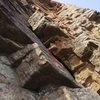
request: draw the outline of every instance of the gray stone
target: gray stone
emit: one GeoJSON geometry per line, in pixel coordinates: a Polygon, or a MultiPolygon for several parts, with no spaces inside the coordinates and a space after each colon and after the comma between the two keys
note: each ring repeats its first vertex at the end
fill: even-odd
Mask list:
{"type": "Polygon", "coordinates": [[[36,97],[37,97],[35,93],[32,93],[27,90],[21,88],[15,85],[14,85],[0,84],[0,100],[37,100],[36,97]]]}
{"type": "Polygon", "coordinates": [[[43,94],[43,96],[39,99],[42,100],[54,100],[52,99],[57,100],[100,100],[100,96],[97,94],[93,92],[92,92],[88,89],[83,88],[81,89],[72,89],[64,87],[60,87],[59,89],[54,91],[50,93],[47,93],[43,94]]]}

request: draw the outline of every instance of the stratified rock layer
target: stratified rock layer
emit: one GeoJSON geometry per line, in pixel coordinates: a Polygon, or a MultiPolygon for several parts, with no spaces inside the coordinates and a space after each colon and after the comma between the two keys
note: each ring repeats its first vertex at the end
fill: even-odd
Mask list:
{"type": "MultiPolygon", "coordinates": [[[[75,75],[76,80],[85,86],[90,88],[98,92],[99,94],[100,88],[100,78],[99,71],[100,67],[99,60],[99,48],[100,50],[99,43],[99,38],[100,20],[100,13],[93,10],[87,9],[81,9],[72,5],[66,5],[57,13],[58,17],[59,18],[63,19],[64,23],[68,23],[65,25],[68,25],[70,29],[69,32],[73,35],[75,39],[73,39],[72,46],[74,52],[82,61],[86,63],[86,64],[82,65],[76,70],[74,75],[75,75]],[[88,61],[89,64],[87,64],[88,61]]],[[[61,24],[59,25],[64,26],[61,20],[61,24]]],[[[63,27],[63,30],[68,32],[68,30],[65,30],[63,27]]]]}
{"type": "Polygon", "coordinates": [[[37,12],[30,17],[29,22],[32,27],[33,30],[41,41],[58,60],[63,63],[63,64],[73,75],[78,83],[80,83],[86,87],[90,88],[98,93],[100,93],[100,84],[99,79],[100,81],[99,68],[100,70],[99,63],[99,39],[94,36],[97,35],[98,35],[99,38],[99,20],[100,14],[97,12],[93,10],[87,9],[82,9],[72,5],[66,4],[68,5],[62,5],[62,9],[61,9],[57,12],[51,12],[47,14],[48,15],[44,17],[43,13],[37,10],[37,12]],[[39,13],[39,16],[43,15],[41,16],[43,17],[38,17],[40,22],[36,22],[34,21],[36,17],[39,13]],[[45,20],[48,19],[50,20],[45,20]],[[59,31],[57,30],[60,29],[59,31]],[[55,27],[54,25],[55,23],[55,27]]]}
{"type": "MultiPolygon", "coordinates": [[[[63,5],[56,2],[52,2],[49,0],[45,2],[41,0],[1,0],[0,3],[0,61],[0,100],[58,100],[91,100],[100,100],[99,94],[100,90],[99,67],[99,63],[94,62],[98,59],[99,47],[99,42],[92,38],[87,38],[92,36],[87,35],[91,32],[95,34],[95,31],[97,31],[97,26],[96,20],[94,20],[97,15],[95,11],[84,9],[79,9],[69,5],[63,5]],[[76,27],[78,23],[77,17],[84,16],[85,21],[82,23],[88,22],[85,26],[76,27]],[[71,12],[72,14],[69,21],[76,22],[72,25],[71,22],[66,22],[66,14],[71,12]],[[67,27],[65,23],[61,20],[62,18],[70,27],[67,27]],[[76,30],[72,31],[71,28],[74,25],[76,30]],[[83,85],[87,87],[92,88],[90,89],[84,89],[83,85]],[[74,10],[77,11],[77,15],[74,15],[74,10]],[[84,32],[81,28],[87,26],[84,28],[84,32]],[[74,36],[70,33],[75,33],[74,36]],[[57,13],[53,13],[55,10],[57,13]],[[91,90],[95,90],[93,93],[91,90]],[[95,53],[96,49],[98,52],[95,53]],[[96,28],[92,28],[95,26],[96,28]],[[83,47],[81,48],[81,44],[83,47]],[[83,35],[83,37],[80,36],[83,35]]],[[[98,16],[99,19],[99,13],[98,16]]]]}

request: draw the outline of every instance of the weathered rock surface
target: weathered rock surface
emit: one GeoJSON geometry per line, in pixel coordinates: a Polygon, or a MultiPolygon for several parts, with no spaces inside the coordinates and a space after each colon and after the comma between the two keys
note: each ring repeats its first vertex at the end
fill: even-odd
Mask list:
{"type": "Polygon", "coordinates": [[[54,100],[52,99],[57,100],[91,100],[89,99],[97,100],[98,99],[99,100],[100,98],[100,97],[95,96],[97,95],[96,93],[94,97],[93,92],[89,92],[89,90],[84,88],[82,89],[73,89],[64,87],[60,87],[60,88],[56,90],[53,92],[45,93],[44,91],[43,94],[42,98],[39,99],[42,100],[54,100]]]}
{"type": "Polygon", "coordinates": [[[49,0],[34,0],[1,0],[0,3],[0,62],[0,100],[67,100],[65,99],[72,100],[100,100],[99,93],[100,95],[100,91],[99,58],[99,24],[100,20],[99,19],[100,15],[96,11],[87,9],[80,9],[76,7],[69,5],[66,6],[56,2],[52,2],[49,0]],[[84,86],[91,89],[84,89],[83,85],[84,86]]]}
{"type": "Polygon", "coordinates": [[[16,63],[12,65],[18,64],[18,66],[16,66],[16,70],[15,68],[17,75],[18,73],[19,78],[21,81],[21,85],[31,90],[34,90],[38,88],[42,88],[43,86],[51,84],[55,85],[59,85],[63,84],[67,86],[68,85],[70,87],[79,87],[77,83],[74,80],[70,74],[64,67],[63,65],[59,63],[55,63],[55,66],[51,66],[54,64],[51,64],[48,60],[43,54],[37,43],[35,43],[31,45],[28,45],[26,48],[19,51],[14,54],[13,53],[10,57],[11,60],[12,58],[13,63],[16,63]],[[28,51],[29,48],[32,50],[28,51]],[[28,52],[26,53],[27,50],[28,52]]]}
{"type": "MultiPolygon", "coordinates": [[[[74,75],[77,81],[78,82],[79,82],[85,86],[90,88],[98,92],[100,90],[100,86],[99,81],[97,78],[97,76],[99,80],[99,77],[99,39],[96,39],[93,34],[97,33],[99,36],[99,20],[100,14],[97,12],[93,10],[87,9],[81,9],[72,5],[68,5],[68,4],[61,7],[63,8],[59,10],[59,12],[52,13],[48,13],[47,17],[50,19],[52,19],[53,20],[48,22],[50,23],[54,22],[53,23],[59,27],[62,31],[59,32],[63,35],[58,34],[58,32],[53,30],[52,33],[50,33],[44,30],[52,31],[49,29],[51,28],[44,27],[46,26],[41,25],[42,20],[43,21],[41,17],[40,20],[38,24],[36,23],[32,24],[36,15],[37,15],[36,13],[31,16],[29,20],[29,22],[33,29],[33,31],[37,31],[35,32],[39,34],[36,34],[40,39],[42,41],[46,39],[40,38],[42,37],[38,35],[41,35],[44,31],[44,33],[42,36],[44,36],[49,37],[45,43],[44,41],[45,46],[52,52],[54,56],[62,62],[63,62],[64,65],[69,68],[72,73],[76,73],[74,75]],[[84,73],[84,79],[83,77],[83,76],[79,76],[81,75],[79,74],[83,72],[84,73]],[[38,29],[34,29],[34,26],[37,25],[37,28],[38,29]],[[41,28],[39,27],[43,27],[42,30],[43,32],[41,32],[41,28]],[[49,34],[53,34],[50,38],[49,34]],[[89,82],[90,77],[92,77],[92,78],[89,82]],[[92,72],[91,73],[93,74],[87,74],[88,73],[92,72]],[[84,71],[88,69],[86,72],[86,73],[84,71]],[[54,35],[53,33],[54,32],[56,34],[54,35]],[[66,38],[69,37],[70,37],[70,39],[66,38]],[[64,35],[65,33],[67,36],[64,35]],[[54,39],[51,38],[54,37],[54,39]],[[84,82],[83,79],[85,80],[84,82]],[[64,31],[64,34],[63,33],[64,31]],[[47,34],[49,35],[46,35],[47,34]]],[[[38,12],[39,16],[43,12],[40,12],[40,14],[38,12]]],[[[49,27],[51,27],[50,25],[49,23],[49,27]]]]}
{"type": "MultiPolygon", "coordinates": [[[[99,64],[99,60],[100,60],[98,56],[99,56],[99,31],[100,27],[99,27],[100,22],[99,21],[100,13],[93,10],[87,9],[81,9],[72,5],[66,5],[57,13],[58,17],[59,19],[59,17],[64,20],[64,22],[68,24],[69,28],[75,32],[70,32],[74,37],[75,38],[72,43],[73,47],[72,45],[73,50],[79,58],[80,57],[83,61],[84,62],[88,62],[92,63],[88,65],[85,64],[82,70],[82,65],[80,66],[80,70],[76,70],[77,76],[75,73],[76,80],[82,84],[84,83],[84,85],[91,88],[93,87],[93,90],[98,91],[100,90],[100,82],[97,80],[95,81],[94,77],[98,77],[98,80],[100,76],[99,73],[100,66],[99,64]],[[84,78],[87,81],[83,82],[84,78]],[[81,77],[78,79],[76,78],[81,77]],[[89,70],[88,68],[86,67],[89,67],[89,70]],[[90,65],[93,64],[92,66],[90,65]],[[86,70],[88,69],[88,71],[86,70]],[[81,72],[81,76],[80,74],[81,72]],[[83,74],[84,72],[84,76],[83,74]],[[90,73],[92,74],[89,74],[90,73]]],[[[62,22],[61,21],[61,25],[64,26],[62,22]]],[[[67,29],[66,31],[68,31],[67,29]]]]}
{"type": "Polygon", "coordinates": [[[34,93],[32,93],[27,90],[21,88],[15,85],[11,85],[3,84],[0,83],[0,100],[37,100],[37,95],[34,93]]]}
{"type": "MultiPolygon", "coordinates": [[[[19,80],[16,74],[11,68],[11,67],[1,63],[0,61],[0,83],[8,83],[9,85],[9,83],[18,85],[19,84],[19,80]]],[[[3,60],[4,60],[4,59],[3,58],[3,60]]]]}

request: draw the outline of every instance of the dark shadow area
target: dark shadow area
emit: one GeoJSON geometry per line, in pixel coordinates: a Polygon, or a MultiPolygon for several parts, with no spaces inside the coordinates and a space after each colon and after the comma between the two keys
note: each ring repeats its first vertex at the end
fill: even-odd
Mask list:
{"type": "MultiPolygon", "coordinates": [[[[31,91],[35,91],[34,90],[38,92],[39,91],[44,87],[49,85],[58,87],[61,86],[67,86],[72,88],[76,88],[77,87],[78,88],[80,86],[78,86],[70,80],[63,76],[64,75],[59,74],[59,72],[55,70],[55,69],[50,66],[48,66],[48,63],[45,68],[44,67],[42,71],[42,69],[37,73],[36,73],[32,76],[31,77],[28,82],[24,85],[24,89],[25,88],[31,91]]],[[[40,66],[43,67],[45,66],[40,66]]]]}

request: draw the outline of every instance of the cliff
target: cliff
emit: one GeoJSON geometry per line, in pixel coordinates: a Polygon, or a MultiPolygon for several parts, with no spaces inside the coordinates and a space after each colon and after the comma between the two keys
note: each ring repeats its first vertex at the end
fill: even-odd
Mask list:
{"type": "Polygon", "coordinates": [[[100,13],[93,10],[87,9],[82,9],[68,4],[64,5],[57,2],[53,2],[49,0],[1,0],[0,3],[0,100],[91,100],[99,100],[100,88],[100,82],[99,51],[100,47],[99,46],[99,31],[100,27],[99,23],[100,13]]]}

